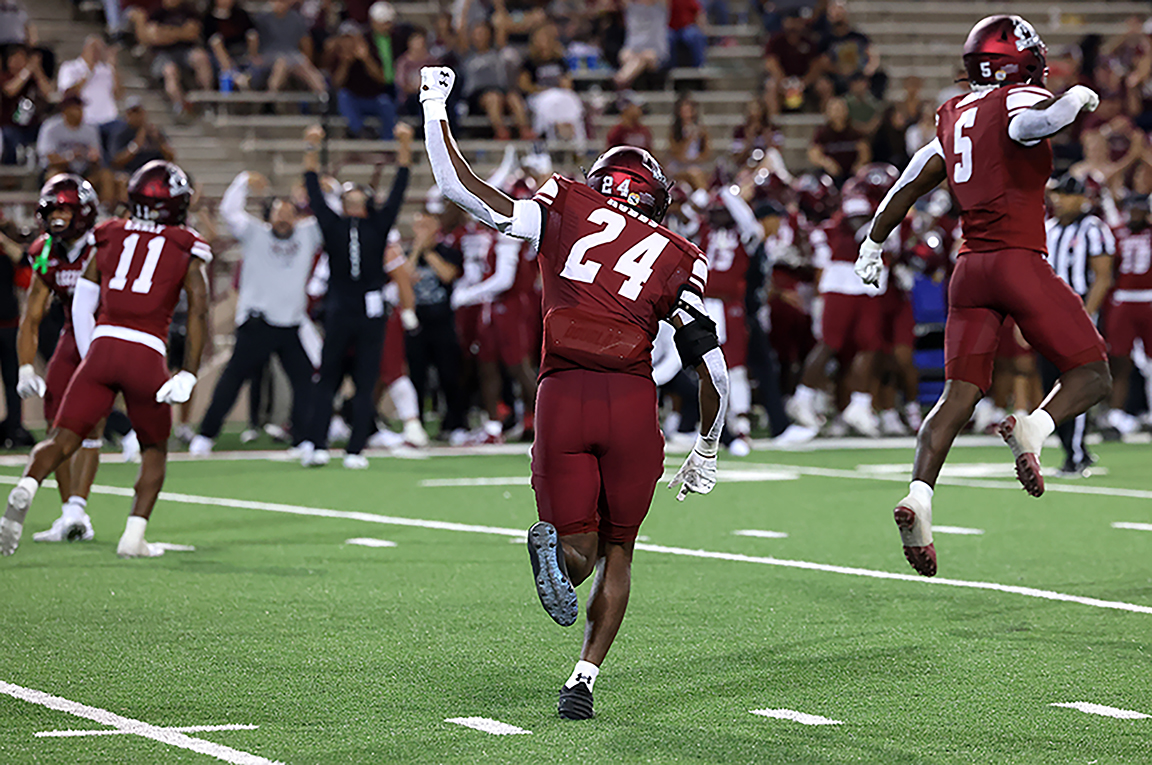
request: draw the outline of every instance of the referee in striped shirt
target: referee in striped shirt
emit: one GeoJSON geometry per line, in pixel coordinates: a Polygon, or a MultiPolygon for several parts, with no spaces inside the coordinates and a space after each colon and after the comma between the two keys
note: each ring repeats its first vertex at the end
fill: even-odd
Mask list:
{"type": "MultiPolygon", "coordinates": [[[[1099,218],[1091,213],[1083,181],[1070,175],[1065,175],[1052,183],[1049,190],[1054,215],[1046,221],[1048,259],[1054,270],[1083,300],[1087,311],[1095,322],[1112,282],[1112,259],[1115,252],[1115,239],[1108,226],[1099,218]]],[[[1084,476],[1096,459],[1087,451],[1084,439],[1088,417],[1085,413],[1057,427],[1057,433],[1065,449],[1066,459],[1061,472],[1066,477],[1084,476]]],[[[1050,361],[1041,358],[1041,373],[1045,389],[1050,390],[1060,375],[1059,371],[1050,361]]]]}

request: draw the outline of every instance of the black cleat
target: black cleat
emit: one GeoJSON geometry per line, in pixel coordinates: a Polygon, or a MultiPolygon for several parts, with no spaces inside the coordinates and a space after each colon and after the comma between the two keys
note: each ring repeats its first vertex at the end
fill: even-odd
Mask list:
{"type": "Polygon", "coordinates": [[[559,693],[558,713],[561,719],[570,720],[582,720],[594,717],[592,692],[584,682],[578,682],[570,687],[563,687],[559,693]]]}
{"type": "Polygon", "coordinates": [[[555,527],[549,523],[541,521],[533,525],[528,531],[527,542],[537,591],[542,605],[548,614],[561,626],[569,626],[575,623],[578,613],[578,601],[574,587],[567,573],[564,557],[555,527]]]}

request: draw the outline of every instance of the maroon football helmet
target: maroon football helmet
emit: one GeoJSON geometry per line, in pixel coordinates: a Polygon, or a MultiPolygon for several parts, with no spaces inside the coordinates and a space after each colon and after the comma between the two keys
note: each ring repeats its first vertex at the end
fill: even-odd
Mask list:
{"type": "Polygon", "coordinates": [[[1047,48],[1031,24],[1017,15],[995,15],[987,17],[976,24],[970,32],[963,47],[963,62],[969,84],[976,86],[994,86],[1025,83],[1043,85],[1047,71],[1046,60],[1047,48]]]}
{"type": "Polygon", "coordinates": [[[98,197],[92,185],[86,179],[74,174],[58,174],[49,179],[41,189],[36,215],[44,231],[53,236],[69,241],[75,241],[91,230],[95,224],[97,213],[98,197]],[[72,216],[69,223],[58,228],[52,228],[51,213],[58,208],[67,208],[71,210],[72,216]]]}
{"type": "MultiPolygon", "coordinates": [[[[899,179],[900,173],[892,164],[876,162],[864,166],[857,172],[852,180],[856,181],[855,190],[867,197],[875,209],[899,179]]],[[[846,185],[844,193],[848,191],[846,185]]]]}
{"type": "Polygon", "coordinates": [[[837,207],[839,201],[838,194],[833,179],[826,173],[808,173],[799,177],[796,181],[794,187],[799,208],[810,221],[822,221],[830,217],[837,207]]]}
{"type": "Polygon", "coordinates": [[[671,184],[659,164],[650,153],[637,147],[619,146],[608,150],[597,159],[586,175],[586,182],[589,187],[609,197],[618,199],[658,222],[662,221],[669,205],[671,184]]]}
{"type": "Polygon", "coordinates": [[[175,164],[161,160],[152,160],[133,173],[128,183],[128,197],[131,204],[133,217],[153,221],[165,225],[179,225],[184,223],[193,193],[192,187],[185,172],[175,164]]]}

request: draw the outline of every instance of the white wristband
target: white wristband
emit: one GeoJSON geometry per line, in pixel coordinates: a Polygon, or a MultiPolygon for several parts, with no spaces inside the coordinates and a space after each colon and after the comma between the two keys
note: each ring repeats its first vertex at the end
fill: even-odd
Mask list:
{"type": "Polygon", "coordinates": [[[698,435],[694,449],[695,451],[705,457],[714,457],[718,454],[719,440],[706,439],[703,435],[698,435]]]}
{"type": "Polygon", "coordinates": [[[423,108],[425,124],[438,121],[448,121],[448,116],[445,101],[433,99],[430,99],[422,103],[423,108]]]}

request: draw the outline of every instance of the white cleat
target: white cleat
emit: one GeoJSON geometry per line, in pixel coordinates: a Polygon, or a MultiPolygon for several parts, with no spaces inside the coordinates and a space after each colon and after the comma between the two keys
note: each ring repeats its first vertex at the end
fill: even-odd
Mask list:
{"type": "Polygon", "coordinates": [[[901,420],[898,413],[895,409],[890,409],[882,412],[880,418],[880,424],[881,432],[886,436],[899,436],[906,435],[907,431],[904,424],[901,420]]]}
{"type": "Polygon", "coordinates": [[[330,463],[330,455],[327,449],[313,449],[301,456],[301,464],[305,467],[323,467],[330,463]]]}
{"type": "Polygon", "coordinates": [[[213,444],[212,440],[202,435],[196,435],[189,444],[189,454],[195,457],[207,456],[212,452],[213,444]]]}
{"type": "Polygon", "coordinates": [[[18,485],[10,492],[6,510],[0,521],[0,555],[9,556],[16,551],[22,534],[23,524],[28,510],[32,502],[33,494],[23,487],[18,485]]]}
{"type": "Polygon", "coordinates": [[[121,440],[121,449],[124,462],[129,463],[137,462],[140,460],[141,448],[138,438],[134,430],[130,430],[121,440]]]}
{"type": "Polygon", "coordinates": [[[775,438],[772,442],[774,446],[792,446],[807,443],[815,439],[819,432],[815,429],[805,427],[797,423],[792,423],[785,431],[775,438]]]}
{"type": "Polygon", "coordinates": [[[818,431],[823,424],[823,420],[817,412],[811,400],[805,396],[797,394],[788,401],[785,408],[790,419],[803,427],[818,431]]]}
{"type": "Polygon", "coordinates": [[[132,542],[122,537],[118,545],[117,551],[117,555],[122,558],[144,558],[159,557],[164,554],[165,548],[160,544],[149,543],[142,539],[132,542]]]}
{"type": "Polygon", "coordinates": [[[751,446],[747,437],[740,437],[735,439],[729,444],[728,449],[731,456],[736,457],[747,457],[752,451],[751,446]]]}
{"type": "Polygon", "coordinates": [[[414,419],[406,422],[403,431],[403,438],[405,443],[415,448],[424,448],[428,446],[429,442],[429,438],[425,430],[419,420],[414,419]]]}
{"type": "Polygon", "coordinates": [[[361,454],[349,454],[344,457],[343,464],[344,468],[349,469],[361,470],[369,468],[369,462],[367,458],[361,454]]]}
{"type": "Polygon", "coordinates": [[[367,446],[371,448],[395,449],[404,446],[406,442],[405,437],[386,428],[381,428],[371,435],[367,441],[367,446]]]}
{"type": "Polygon", "coordinates": [[[937,568],[936,555],[932,539],[931,518],[931,505],[923,503],[910,493],[894,509],[894,518],[899,530],[906,558],[916,571],[924,576],[934,576],[937,568]]]}
{"type": "Polygon", "coordinates": [[[919,402],[913,401],[906,404],[904,409],[905,421],[913,434],[917,434],[922,426],[923,420],[923,413],[919,402]]]}
{"type": "Polygon", "coordinates": [[[977,403],[973,412],[973,432],[978,433],[993,433],[995,428],[1007,415],[1006,411],[996,406],[990,398],[984,398],[977,403]]]}
{"type": "Polygon", "coordinates": [[[1110,409],[1107,414],[1106,419],[1106,423],[1117,430],[1122,435],[1129,435],[1137,432],[1140,428],[1140,422],[1138,418],[1120,409],[1110,409]]]}
{"type": "Polygon", "coordinates": [[[881,436],[879,419],[875,415],[870,406],[855,403],[851,403],[843,410],[842,419],[845,424],[862,435],[871,438],[877,438],[881,436]]]}
{"type": "Polygon", "coordinates": [[[94,530],[90,518],[86,513],[78,516],[62,516],[56,519],[48,530],[34,533],[33,540],[37,542],[91,541],[94,537],[94,530]]]}
{"type": "Polygon", "coordinates": [[[240,433],[240,440],[242,444],[247,444],[257,440],[260,436],[260,431],[253,428],[248,428],[240,433]]]}

